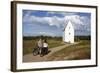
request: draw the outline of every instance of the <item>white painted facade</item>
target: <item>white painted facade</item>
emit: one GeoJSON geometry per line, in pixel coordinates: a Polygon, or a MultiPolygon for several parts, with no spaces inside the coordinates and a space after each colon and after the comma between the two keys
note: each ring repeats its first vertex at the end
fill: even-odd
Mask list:
{"type": "Polygon", "coordinates": [[[71,22],[72,21],[68,21],[68,22],[65,26],[63,34],[63,41],[66,42],[70,43],[74,43],[74,28],[71,22]]]}

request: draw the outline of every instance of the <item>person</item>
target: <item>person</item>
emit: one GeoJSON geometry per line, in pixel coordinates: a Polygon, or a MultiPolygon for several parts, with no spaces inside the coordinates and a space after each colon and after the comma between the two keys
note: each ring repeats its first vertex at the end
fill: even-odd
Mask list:
{"type": "Polygon", "coordinates": [[[39,52],[41,57],[43,46],[43,42],[41,38],[40,38],[37,44],[38,46],[39,52]]]}
{"type": "Polygon", "coordinates": [[[46,38],[43,42],[43,55],[47,54],[48,52],[48,44],[46,38]]]}

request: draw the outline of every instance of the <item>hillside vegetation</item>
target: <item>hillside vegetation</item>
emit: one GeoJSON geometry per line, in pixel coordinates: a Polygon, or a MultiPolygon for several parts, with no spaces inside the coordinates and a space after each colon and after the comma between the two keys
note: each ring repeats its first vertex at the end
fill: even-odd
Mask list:
{"type": "MultiPolygon", "coordinates": [[[[74,45],[64,48],[61,50],[56,52],[49,57],[47,58],[51,61],[56,60],[76,60],[79,59],[77,60],[82,59],[90,59],[91,57],[91,53],[90,55],[91,51],[91,42],[90,44],[91,37],[89,36],[75,36],[75,42],[80,42],[78,44],[74,45]]],[[[41,36],[38,36],[34,37],[23,37],[23,55],[24,55],[32,53],[33,49],[37,48],[37,43],[40,37],[41,36]]],[[[69,43],[65,43],[62,41],[62,37],[56,37],[44,36],[46,37],[42,36],[42,39],[47,39],[47,41],[49,45],[49,49],[52,48],[67,44],[69,43]]]]}

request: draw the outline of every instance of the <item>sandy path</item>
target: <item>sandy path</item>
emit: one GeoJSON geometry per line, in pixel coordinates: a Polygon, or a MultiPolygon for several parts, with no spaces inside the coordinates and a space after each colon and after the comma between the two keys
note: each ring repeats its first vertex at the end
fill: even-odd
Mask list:
{"type": "Polygon", "coordinates": [[[77,42],[73,44],[64,44],[64,45],[52,48],[50,48],[50,50],[51,52],[46,55],[42,57],[40,57],[40,55],[35,56],[32,54],[28,54],[23,56],[23,62],[37,62],[41,61],[39,62],[44,61],[48,61],[48,57],[52,55],[54,53],[65,48],[66,47],[68,47],[75,44],[78,44],[80,42],[77,42]]]}

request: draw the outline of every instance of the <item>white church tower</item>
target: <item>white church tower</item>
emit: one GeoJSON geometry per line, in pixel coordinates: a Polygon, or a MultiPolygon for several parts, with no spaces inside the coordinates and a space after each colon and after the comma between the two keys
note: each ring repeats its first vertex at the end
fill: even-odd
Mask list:
{"type": "Polygon", "coordinates": [[[74,28],[71,22],[72,21],[68,21],[68,22],[65,26],[63,34],[63,41],[66,42],[70,43],[74,43],[74,28]]]}

